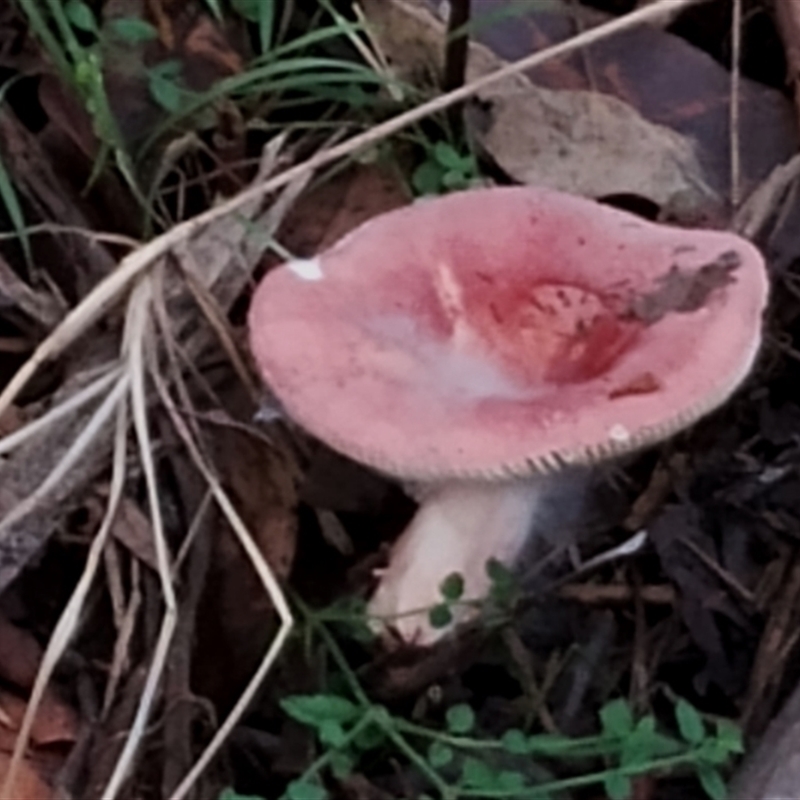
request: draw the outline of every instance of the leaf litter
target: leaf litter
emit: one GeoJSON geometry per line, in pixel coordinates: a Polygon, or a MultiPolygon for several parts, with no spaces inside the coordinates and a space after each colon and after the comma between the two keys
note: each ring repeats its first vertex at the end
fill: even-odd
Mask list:
{"type": "MultiPolygon", "coordinates": [[[[467,128],[476,143],[515,182],[536,184],[591,197],[624,194],[642,195],[661,207],[674,208],[680,203],[699,212],[714,206],[718,199],[708,185],[689,139],[663,126],[646,121],[632,106],[607,94],[579,89],[553,90],[537,85],[520,73],[479,94],[467,111],[467,128]]],[[[446,29],[430,10],[404,0],[370,1],[364,5],[367,14],[400,76],[431,72],[434,77],[439,73],[446,29]]],[[[471,43],[466,76],[471,80],[491,72],[505,64],[487,46],[471,43]]]]}
{"type": "MultiPolygon", "coordinates": [[[[118,691],[103,702],[86,796],[123,795],[164,676],[164,742],[173,744],[165,765],[138,763],[135,778],[159,796],[184,796],[244,711],[284,644],[292,620],[274,578],[290,579],[318,602],[334,598],[349,577],[363,590],[379,537],[391,538],[408,512],[380,476],[355,476],[346,490],[338,467],[320,447],[283,423],[247,433],[259,391],[242,352],[240,333],[229,326],[264,249],[275,237],[295,255],[312,254],[363,220],[409,201],[407,188],[375,166],[353,165],[334,180],[305,191],[304,175],[356,147],[330,148],[308,166],[259,184],[227,205],[174,229],[130,256],[63,322],[0,399],[5,409],[14,398],[36,429],[10,424],[16,444],[5,456],[9,479],[2,482],[16,535],[3,560],[8,597],[35,583],[41,546],[69,511],[81,513],[94,487],[105,486],[90,517],[98,530],[76,590],[56,625],[29,706],[47,719],[47,683],[74,632],[84,608],[108,605],[118,639],[101,658],[118,691]],[[125,333],[117,320],[97,328],[96,344],[63,363],[58,393],[39,387],[31,400],[18,394],[45,357],[56,358],[111,306],[124,303],[125,333]],[[231,711],[202,757],[187,743],[195,726],[215,727],[183,659],[195,639],[208,673],[219,672],[216,688],[202,682],[223,712],[231,711]],[[209,522],[210,496],[256,568],[259,581],[240,578],[249,567],[217,521],[209,522]],[[239,674],[225,675],[224,637],[241,647],[239,674]],[[124,433],[132,416],[140,450],[131,452],[124,433]],[[109,599],[93,581],[101,563],[108,576],[109,599]],[[265,211],[261,195],[288,186],[265,211]],[[342,566],[321,580],[308,580],[330,563],[342,566]],[[194,545],[176,538],[177,531],[190,531],[194,545]],[[252,464],[246,478],[236,477],[242,463],[252,464]],[[91,432],[76,445],[75,429],[91,432]],[[187,712],[187,696],[201,709],[187,712]]],[[[715,713],[742,714],[754,731],[762,728],[787,685],[795,643],[793,539],[797,407],[792,398],[792,342],[780,337],[797,319],[793,304],[785,299],[761,371],[733,404],[665,449],[666,461],[647,455],[607,476],[600,513],[572,548],[555,548],[536,575],[540,593],[501,644],[476,629],[430,654],[352,649],[369,687],[391,704],[413,704],[415,719],[432,719],[468,700],[480,728],[497,731],[528,702],[527,714],[571,734],[590,726],[586,709],[630,683],[641,703],[653,702],[654,684],[665,684],[715,713]],[[645,526],[651,548],[620,551],[627,525],[635,532],[645,526]]],[[[648,137],[671,170],[652,185],[563,170],[568,188],[597,196],[638,193],[674,213],[676,198],[689,187],[692,210],[708,210],[719,187],[677,133],[655,130],[636,103],[599,101],[648,137]]],[[[325,655],[313,652],[307,674],[299,648],[288,648],[249,725],[255,741],[267,741],[281,693],[309,691],[326,672],[325,655]]],[[[382,769],[344,779],[343,796],[375,797],[419,794],[419,774],[398,763],[391,775],[382,769]]],[[[667,277],[645,315],[686,304],[726,275],[714,273],[708,284],[679,274],[667,277]]],[[[37,313],[45,336],[64,314],[58,293],[47,311],[18,290],[15,295],[37,313]]],[[[412,41],[399,50],[418,54],[408,73],[437,75],[432,51],[412,41]]],[[[598,98],[587,93],[583,108],[607,132],[596,145],[601,156],[617,129],[595,110],[598,98]]],[[[15,769],[28,740],[36,742],[36,715],[17,722],[15,769]]],[[[299,157],[281,141],[265,158],[265,173],[299,157]]],[[[62,286],[71,303],[97,281],[80,274],[62,286]]],[[[785,282],[791,286],[794,252],[783,253],[785,282]]],[[[505,154],[483,139],[483,147],[502,168],[505,154]]],[[[528,97],[535,87],[527,80],[512,90],[528,97]]],[[[110,259],[84,253],[81,265],[110,259]]],[[[221,767],[213,767],[211,785],[220,785],[221,767]]],[[[786,195],[772,210],[788,214],[786,195]]],[[[488,779],[473,763],[472,781],[488,779]]],[[[354,141],[378,143],[383,132],[354,141]]],[[[586,153],[586,140],[567,159],[586,153]]],[[[65,548],[57,535],[46,548],[65,548]]],[[[575,129],[560,144],[575,143],[575,129]]],[[[502,92],[490,102],[502,109],[502,92]]]]}

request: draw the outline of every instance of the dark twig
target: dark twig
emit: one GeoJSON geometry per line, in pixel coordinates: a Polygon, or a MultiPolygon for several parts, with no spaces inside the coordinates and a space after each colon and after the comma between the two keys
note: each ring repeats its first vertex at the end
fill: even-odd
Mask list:
{"type": "Polygon", "coordinates": [[[168,709],[164,724],[164,742],[165,758],[162,777],[162,790],[164,798],[170,796],[193,763],[192,731],[197,709],[191,689],[191,674],[192,646],[196,635],[197,613],[206,581],[211,554],[214,514],[195,511],[201,507],[205,488],[195,470],[184,456],[175,454],[172,463],[182,507],[185,513],[202,513],[201,530],[190,550],[183,576],[183,594],[173,647],[166,669],[164,691],[168,709]]]}
{"type": "MultiPolygon", "coordinates": [[[[463,27],[469,22],[471,0],[451,0],[451,9],[448,22],[442,90],[446,93],[464,86],[469,42],[469,32],[463,27]]],[[[447,113],[450,125],[454,133],[458,133],[462,126],[462,103],[448,107],[447,113]]]]}

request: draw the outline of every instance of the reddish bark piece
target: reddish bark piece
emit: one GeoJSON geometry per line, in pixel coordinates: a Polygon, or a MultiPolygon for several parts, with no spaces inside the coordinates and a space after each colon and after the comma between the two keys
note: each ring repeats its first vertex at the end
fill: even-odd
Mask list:
{"type": "MultiPolygon", "coordinates": [[[[252,350],[265,378],[293,419],[341,452],[399,478],[431,482],[433,487],[400,543],[376,597],[377,610],[390,616],[437,601],[440,580],[454,569],[464,573],[468,592],[486,590],[484,562],[492,556],[511,561],[525,538],[543,486],[541,474],[596,461],[652,444],[688,425],[726,400],[750,369],[757,352],[768,285],[763,259],[753,245],[730,233],[660,226],[595,202],[548,190],[519,187],[475,190],[415,204],[368,221],[317,258],[291,262],[270,273],[255,292],[249,318],[252,350]]],[[[432,638],[417,621],[400,624],[408,635],[432,638]]]]}

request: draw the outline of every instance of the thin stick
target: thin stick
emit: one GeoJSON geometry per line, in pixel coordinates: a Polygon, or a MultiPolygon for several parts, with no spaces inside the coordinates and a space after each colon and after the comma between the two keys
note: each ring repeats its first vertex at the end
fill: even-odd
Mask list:
{"type": "Polygon", "coordinates": [[[133,249],[141,246],[141,241],[132,238],[124,235],[108,232],[98,232],[76,226],[53,223],[42,223],[28,227],[20,231],[0,232],[0,241],[8,239],[18,238],[22,235],[41,234],[71,234],[83,237],[95,242],[118,245],[133,249]]]}
{"type": "Polygon", "coordinates": [[[132,417],[138,443],[141,463],[147,489],[158,570],[165,607],[165,612],[138,708],[126,742],[102,795],[105,800],[114,800],[128,774],[146,727],[156,695],[177,621],[177,604],[171,577],[171,572],[161,509],[161,501],[153,456],[153,448],[148,425],[144,362],[144,347],[149,338],[150,307],[152,301],[153,279],[149,276],[140,281],[130,299],[126,333],[130,368],[132,417]]]}
{"type": "MultiPolygon", "coordinates": [[[[470,38],[470,34],[466,26],[470,18],[471,0],[451,0],[445,45],[445,55],[442,88],[445,92],[450,92],[464,85],[466,72],[470,38]]],[[[453,133],[459,135],[463,129],[462,104],[453,104],[448,109],[447,115],[453,133]]]]}
{"type": "Polygon", "coordinates": [[[220,484],[215,474],[206,463],[186,424],[177,409],[156,364],[152,364],[151,374],[161,400],[168,412],[175,428],[194,463],[205,479],[214,498],[252,564],[278,614],[280,626],[259,667],[229,714],[195,764],[171,795],[169,800],[182,800],[214,757],[246,710],[267,674],[277,659],[293,626],[292,614],[281,588],[270,567],[264,559],[229,497],[220,484]]]}
{"type": "Polygon", "coordinates": [[[60,484],[62,480],[84,454],[108,421],[128,388],[128,377],[123,374],[80,432],[66,452],[35,491],[28,495],[11,509],[0,521],[0,539],[4,536],[11,527],[34,510],[43,499],[60,484]]]}
{"type": "Polygon", "coordinates": [[[114,521],[123,490],[126,468],[127,416],[127,406],[124,401],[117,404],[118,409],[111,484],[106,510],[100,528],[91,545],[83,572],[55,627],[42,659],[15,744],[13,753],[0,792],[1,800],[11,800],[10,793],[18,769],[26,750],[35,718],[45,691],[56,665],[66,649],[79,624],[82,610],[98,569],[104,549],[114,521]]]}
{"type": "Polygon", "coordinates": [[[127,604],[121,574],[120,560],[116,541],[110,540],[104,551],[104,563],[107,587],[112,608],[112,614],[115,628],[118,633],[122,625],[125,611],[127,604]]]}
{"type": "Polygon", "coordinates": [[[197,277],[197,271],[183,267],[182,271],[188,288],[193,296],[195,301],[215,334],[222,348],[229,360],[237,376],[253,401],[257,403],[260,396],[260,389],[256,384],[232,335],[231,326],[213,294],[202,283],[197,277]]]}
{"type": "Polygon", "coordinates": [[[195,513],[186,535],[182,543],[174,560],[173,569],[173,574],[176,578],[180,569],[193,543],[200,531],[206,515],[211,507],[211,502],[213,498],[211,492],[207,489],[195,513]]]}
{"type": "Polygon", "coordinates": [[[43,363],[61,352],[97,320],[115,303],[134,279],[179,243],[190,238],[210,223],[237,210],[242,206],[343,157],[374,144],[427,117],[465,100],[498,81],[631,28],[673,13],[682,8],[697,4],[706,0],[659,0],[628,14],[598,26],[566,41],[545,49],[479,78],[453,91],[435,98],[352,137],[339,144],[320,151],[306,161],[293,167],[262,183],[251,187],[226,202],[172,228],[122,259],[117,269],[95,287],[63,320],[20,368],[0,395],[0,416],[7,409],[43,363]]]}
{"type": "Polygon", "coordinates": [[[730,181],[731,203],[734,211],[738,208],[741,202],[741,153],[740,130],[741,53],[742,25],[742,5],[741,0],[733,0],[732,13],[731,93],[729,114],[730,140],[730,181]]]}
{"type": "Polygon", "coordinates": [[[104,694],[100,717],[102,721],[106,720],[110,711],[121,679],[130,659],[130,647],[136,627],[137,615],[142,604],[141,577],[140,561],[134,556],[130,561],[131,566],[130,589],[128,601],[121,616],[104,694]]]}
{"type": "Polygon", "coordinates": [[[0,455],[6,454],[43,431],[56,422],[103,392],[121,376],[122,368],[118,365],[111,365],[107,372],[57,405],[51,408],[44,414],[0,440],[0,455]]]}

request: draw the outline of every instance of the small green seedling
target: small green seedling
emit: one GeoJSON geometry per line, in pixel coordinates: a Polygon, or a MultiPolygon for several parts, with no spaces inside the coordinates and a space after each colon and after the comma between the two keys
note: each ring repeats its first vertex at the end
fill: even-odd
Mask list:
{"type": "Polygon", "coordinates": [[[510,569],[495,559],[490,559],[485,566],[486,572],[490,580],[489,594],[484,598],[464,598],[465,587],[463,577],[457,573],[453,573],[446,577],[440,586],[441,602],[428,609],[428,622],[434,628],[445,628],[454,620],[454,609],[461,607],[473,608],[481,612],[483,623],[489,627],[508,622],[511,618],[521,594],[517,579],[510,569]]]}
{"type": "MultiPolygon", "coordinates": [[[[356,608],[339,608],[335,613],[313,612],[300,603],[310,633],[320,637],[347,688],[343,691],[285,697],[280,704],[286,714],[314,731],[320,754],[305,772],[287,786],[280,800],[329,800],[326,781],[344,779],[356,770],[380,760],[393,759],[407,762],[427,784],[427,800],[528,800],[554,798],[564,792],[590,786],[601,788],[611,800],[626,800],[631,797],[636,776],[692,771],[711,800],[724,800],[727,791],[721,769],[744,750],[740,733],[731,722],[705,719],[688,701],[678,700],[674,706],[676,736],[659,729],[653,714],[637,717],[625,699],[612,700],[600,709],[597,734],[574,738],[548,733],[532,733],[516,726],[494,736],[483,735],[473,707],[460,702],[445,709],[440,726],[418,724],[370,700],[327,626],[339,623],[356,608]]],[[[441,586],[442,602],[431,610],[431,617],[445,618],[453,605],[466,602],[462,576],[450,575],[441,586]]],[[[498,565],[487,565],[498,597],[488,602],[509,603],[517,595],[512,576],[498,565]]]]}
{"type": "Polygon", "coordinates": [[[320,781],[326,769],[338,780],[352,773],[368,753],[373,764],[377,754],[394,752],[393,757],[409,759],[430,782],[434,795],[444,800],[461,800],[465,798],[504,798],[513,799],[553,797],[557,792],[588,786],[600,786],[611,800],[626,800],[631,797],[633,778],[649,773],[666,773],[680,769],[694,771],[711,800],[725,800],[726,788],[719,768],[744,749],[737,729],[729,723],[717,723],[713,731],[693,707],[681,700],[676,708],[676,716],[683,720],[692,717],[691,742],[681,726],[681,740],[658,731],[652,714],[636,720],[625,700],[612,701],[600,710],[601,733],[574,739],[550,734],[528,734],[514,727],[498,738],[478,736],[474,711],[466,704],[453,705],[446,711],[444,728],[440,730],[421,726],[394,715],[381,706],[356,702],[335,694],[289,696],[280,705],[294,719],[314,729],[323,754],[286,791],[282,800],[329,797],[320,781]],[[605,769],[555,780],[545,762],[586,762],[591,760],[605,762],[605,769]],[[532,782],[530,763],[541,764],[540,773],[552,776],[543,783],[532,782]]]}
{"type": "Polygon", "coordinates": [[[433,144],[425,144],[426,154],[425,160],[415,169],[411,179],[413,190],[419,195],[437,195],[451,191],[462,190],[476,185],[480,178],[477,160],[471,152],[463,153],[447,141],[440,141],[433,144]]]}

